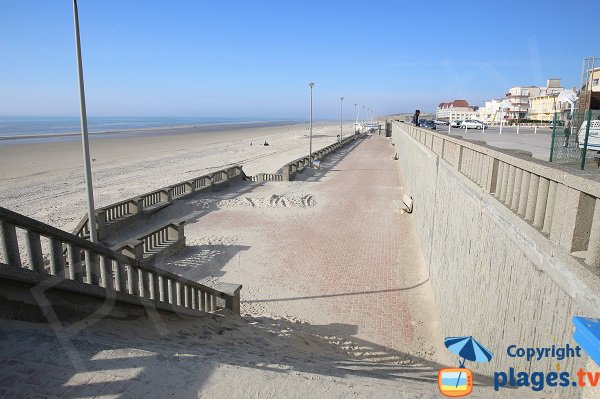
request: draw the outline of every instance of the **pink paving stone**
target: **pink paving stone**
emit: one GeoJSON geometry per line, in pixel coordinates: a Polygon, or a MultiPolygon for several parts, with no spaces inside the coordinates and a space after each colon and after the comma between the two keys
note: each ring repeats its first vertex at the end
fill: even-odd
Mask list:
{"type": "MultiPolygon", "coordinates": [[[[241,236],[244,244],[244,237],[260,237],[243,255],[244,259],[251,259],[253,263],[239,265],[234,261],[230,261],[221,280],[243,283],[242,301],[256,301],[261,299],[261,289],[244,280],[244,268],[250,267],[262,270],[265,283],[287,294],[273,297],[288,316],[304,306],[310,310],[309,319],[355,326],[355,336],[381,346],[405,352],[415,352],[417,338],[422,337],[432,346],[437,346],[434,312],[426,267],[410,215],[400,213],[393,201],[402,199],[403,177],[392,157],[394,150],[389,141],[382,137],[374,136],[361,141],[354,150],[333,154],[322,163],[322,169],[304,171],[295,182],[271,182],[259,184],[244,196],[251,198],[264,198],[274,194],[311,193],[317,204],[311,208],[282,208],[222,207],[197,219],[185,227],[188,240],[225,232],[241,236]],[[286,305],[293,301],[296,306],[287,313],[286,305]]],[[[243,302],[242,313],[247,308],[243,302]]],[[[306,318],[307,314],[297,315],[306,318]]]]}

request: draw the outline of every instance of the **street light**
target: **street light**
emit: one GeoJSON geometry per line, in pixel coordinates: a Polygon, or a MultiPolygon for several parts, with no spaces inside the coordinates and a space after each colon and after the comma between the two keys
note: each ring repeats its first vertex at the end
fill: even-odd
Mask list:
{"type": "Polygon", "coordinates": [[[314,83],[312,81],[310,84],[309,82],[310,92],[310,123],[309,144],[309,167],[312,167],[312,131],[313,117],[312,96],[314,83]]]}
{"type": "Polygon", "coordinates": [[[88,223],[90,234],[90,239],[93,243],[98,242],[96,231],[96,223],[91,169],[87,121],[84,85],[80,38],[78,13],[77,0],[73,0],[73,8],[76,48],[78,75],[80,102],[80,110],[82,138],[83,156],[85,171],[85,180],[87,188],[88,223]]]}
{"type": "Polygon", "coordinates": [[[340,97],[340,140],[339,138],[340,143],[342,142],[343,126],[343,103],[344,97],[340,97]]]}
{"type": "Polygon", "coordinates": [[[356,136],[357,131],[358,119],[358,110],[357,105],[355,102],[354,106],[356,118],[354,125],[354,133],[356,136]]]}
{"type": "Polygon", "coordinates": [[[365,127],[365,106],[363,106],[362,123],[363,121],[363,130],[365,127]]]}

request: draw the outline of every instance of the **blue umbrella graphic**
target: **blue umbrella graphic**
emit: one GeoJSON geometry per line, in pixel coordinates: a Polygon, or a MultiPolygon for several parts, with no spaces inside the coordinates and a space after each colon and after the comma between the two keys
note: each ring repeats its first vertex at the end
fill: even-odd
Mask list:
{"type": "MultiPolygon", "coordinates": [[[[464,364],[466,360],[477,362],[489,362],[493,356],[492,352],[475,340],[471,335],[467,337],[449,337],[444,340],[444,343],[448,350],[455,354],[459,355],[462,359],[460,362],[460,368],[464,368],[464,364]]],[[[460,372],[457,381],[457,386],[458,386],[461,374],[460,372]]]]}

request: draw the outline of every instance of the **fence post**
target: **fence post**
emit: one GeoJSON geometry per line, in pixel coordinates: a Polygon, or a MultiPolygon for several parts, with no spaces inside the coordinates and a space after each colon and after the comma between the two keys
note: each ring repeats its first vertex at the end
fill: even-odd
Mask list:
{"type": "MultiPolygon", "coordinates": [[[[581,153],[581,161],[580,170],[584,170],[585,166],[587,149],[591,119],[591,110],[587,110],[587,117],[586,130],[583,148],[583,150],[581,153]]],[[[578,132],[574,133],[578,135],[578,132]]]]}
{"type": "Polygon", "coordinates": [[[557,113],[555,111],[553,118],[553,124],[552,133],[551,146],[550,151],[549,162],[553,162],[554,146],[555,142],[556,124],[557,113]]]}

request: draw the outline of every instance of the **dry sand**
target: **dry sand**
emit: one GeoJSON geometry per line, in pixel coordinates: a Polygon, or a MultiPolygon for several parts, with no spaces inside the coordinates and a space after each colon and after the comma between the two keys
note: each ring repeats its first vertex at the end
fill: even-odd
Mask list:
{"type": "MultiPolygon", "coordinates": [[[[246,174],[253,175],[260,172],[274,173],[287,162],[308,153],[308,126],[304,124],[254,128],[239,128],[214,132],[191,133],[141,137],[99,139],[91,141],[92,168],[96,208],[192,178],[232,164],[242,164],[246,174]],[[266,140],[270,146],[262,146],[266,140]]],[[[81,144],[77,142],[43,143],[0,146],[0,205],[70,232],[84,215],[86,210],[81,144]]],[[[318,123],[313,126],[313,148],[321,148],[335,141],[340,127],[335,123],[318,123]]],[[[351,125],[346,125],[345,132],[351,132],[351,125]]]]}
{"type": "MultiPolygon", "coordinates": [[[[415,259],[392,273],[408,290],[391,290],[410,306],[402,314],[394,307],[390,317],[400,320],[412,317],[409,329],[416,337],[395,350],[370,339],[369,325],[350,323],[353,317],[329,306],[347,298],[361,298],[357,289],[376,290],[357,304],[368,310],[383,296],[387,286],[396,282],[378,277],[379,269],[373,266],[372,286],[365,286],[351,273],[334,279],[328,289],[333,295],[315,296],[315,269],[297,270],[297,277],[286,271],[284,257],[272,236],[278,233],[267,224],[260,227],[257,220],[282,220],[291,224],[329,208],[335,199],[332,182],[337,173],[366,173],[341,164],[345,149],[325,160],[323,172],[307,173],[296,182],[237,185],[222,191],[204,193],[186,201],[181,201],[145,222],[162,223],[166,218],[187,216],[187,249],[160,266],[209,285],[223,281],[244,283],[241,318],[226,312],[192,320],[166,313],[154,318],[124,311],[77,331],[69,331],[70,322],[52,327],[46,324],[0,319],[0,375],[13,381],[11,396],[56,394],[65,397],[304,398],[438,398],[435,373],[447,360],[439,348],[441,342],[435,319],[430,285],[425,279],[428,273],[422,260],[415,259]],[[225,215],[213,220],[204,214],[217,210],[225,215]],[[228,214],[235,223],[235,229],[226,223],[228,214]],[[288,282],[281,285],[281,276],[288,276],[288,282]]],[[[92,142],[96,185],[100,206],[204,173],[212,168],[240,162],[248,173],[273,172],[290,160],[304,154],[307,142],[304,126],[236,132],[226,138],[182,136],[109,140],[92,142]],[[256,146],[257,139],[270,141],[270,147],[256,146]]],[[[79,147],[75,144],[14,146],[0,149],[2,180],[1,205],[64,227],[76,223],[84,211],[79,147]]],[[[400,258],[416,255],[420,252],[409,215],[404,215],[400,258]]],[[[336,125],[317,127],[314,147],[319,148],[335,141],[336,125]]],[[[472,397],[483,398],[531,397],[529,392],[497,393],[489,387],[479,387],[472,397]]],[[[367,252],[378,258],[381,251],[373,249],[376,237],[360,237],[360,231],[351,231],[347,239],[357,240],[358,252],[369,241],[367,252]]],[[[382,211],[394,215],[391,203],[379,208],[362,209],[365,224],[382,211]]],[[[401,188],[382,186],[373,191],[380,200],[401,188]]],[[[390,147],[378,155],[389,161],[394,150],[390,147]]],[[[330,251],[335,256],[342,248],[333,244],[330,251]]],[[[306,256],[309,248],[296,248],[306,256]]],[[[391,254],[391,263],[397,264],[396,254],[391,254]]]]}

